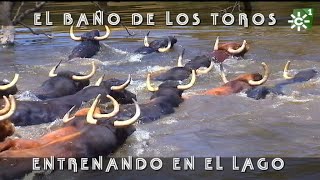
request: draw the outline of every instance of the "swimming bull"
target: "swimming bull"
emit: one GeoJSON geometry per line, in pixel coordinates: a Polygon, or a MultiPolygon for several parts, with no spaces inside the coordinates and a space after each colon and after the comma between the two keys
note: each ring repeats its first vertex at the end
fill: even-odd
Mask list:
{"type": "Polygon", "coordinates": [[[242,44],[234,42],[228,42],[221,44],[219,44],[219,37],[217,37],[215,43],[213,51],[208,54],[213,58],[215,62],[221,63],[225,60],[231,56],[237,56],[235,57],[241,56],[242,58],[247,51],[248,53],[249,47],[245,39],[242,44]]]}
{"type": "MultiPolygon", "coordinates": [[[[152,94],[149,100],[145,103],[139,105],[141,109],[141,115],[139,118],[139,123],[146,123],[154,121],[163,117],[167,115],[175,112],[175,108],[179,106],[183,101],[182,97],[182,93],[186,90],[192,87],[195,83],[196,79],[196,75],[195,70],[192,70],[191,78],[189,84],[180,84],[176,81],[167,81],[162,83],[157,87],[152,86],[150,80],[150,73],[148,74],[146,82],[147,88],[152,94]]],[[[126,104],[121,107],[120,111],[115,118],[123,118],[133,116],[135,108],[132,104],[126,104]]]]}
{"type": "Polygon", "coordinates": [[[6,137],[10,136],[14,133],[15,129],[15,127],[10,120],[11,115],[12,116],[16,109],[16,101],[13,95],[9,95],[9,99],[7,96],[3,96],[3,99],[5,103],[3,107],[4,108],[0,108],[0,142],[4,141],[6,137]]]}
{"type": "Polygon", "coordinates": [[[263,86],[256,87],[248,90],[246,93],[248,97],[258,100],[259,99],[265,99],[267,95],[271,93],[277,95],[284,95],[282,88],[288,85],[296,83],[300,83],[308,81],[316,76],[318,73],[317,71],[313,69],[309,69],[301,71],[300,71],[296,74],[294,76],[290,76],[288,72],[289,66],[290,68],[291,61],[287,61],[283,71],[283,76],[285,80],[271,87],[263,86]]]}
{"type": "Polygon", "coordinates": [[[105,25],[106,30],[106,34],[102,36],[100,36],[100,34],[98,30],[93,30],[89,32],[84,33],[82,36],[78,37],[75,36],[73,32],[73,26],[70,27],[70,36],[73,40],[77,41],[81,41],[81,43],[74,48],[68,58],[70,60],[77,57],[80,58],[90,58],[97,54],[97,53],[100,49],[100,43],[99,41],[107,39],[109,36],[111,31],[107,25],[105,25]]]}
{"type": "MultiPolygon", "coordinates": [[[[261,85],[266,82],[269,76],[270,72],[269,68],[266,63],[263,62],[262,65],[264,69],[264,76],[258,73],[248,73],[240,75],[234,79],[230,81],[228,81],[225,74],[224,73],[222,64],[220,64],[220,74],[224,83],[222,86],[207,90],[208,91],[201,92],[197,92],[196,95],[213,95],[217,96],[228,95],[241,92],[241,91],[252,88],[253,87],[261,85]]],[[[185,97],[188,98],[188,96],[185,97]]]]}
{"type": "Polygon", "coordinates": [[[163,53],[161,52],[166,52],[170,49],[173,48],[174,44],[178,41],[177,40],[174,36],[168,36],[167,38],[158,40],[155,40],[149,43],[148,41],[148,37],[150,32],[150,30],[145,37],[144,40],[144,46],[141,47],[134,51],[134,53],[143,54],[150,54],[154,52],[158,52],[163,53]]]}
{"type": "Polygon", "coordinates": [[[70,71],[63,71],[56,73],[56,71],[61,62],[61,60],[57,65],[53,67],[49,73],[49,79],[42,83],[42,85],[38,88],[34,92],[37,98],[43,100],[60,97],[74,94],[90,84],[90,80],[89,79],[95,74],[96,70],[96,66],[94,62],[92,62],[92,68],[91,72],[86,75],[70,71]]]}
{"type": "Polygon", "coordinates": [[[184,53],[184,48],[182,52],[179,56],[177,66],[170,69],[165,72],[161,73],[156,73],[156,75],[153,75],[152,79],[159,81],[176,80],[184,80],[188,78],[192,72],[192,70],[195,70],[197,75],[203,74],[207,74],[208,72],[214,68],[214,63],[215,62],[211,61],[211,58],[205,55],[199,56],[197,56],[192,59],[184,65],[183,65],[182,61],[184,53]],[[200,69],[201,67],[205,67],[207,69],[200,69]]]}
{"type": "MultiPolygon", "coordinates": [[[[120,85],[119,84],[120,80],[116,81],[113,78],[110,83],[108,80],[104,81],[103,82],[101,77],[94,86],[89,86],[83,89],[72,95],[65,96],[57,98],[40,101],[17,101],[17,107],[15,112],[10,119],[12,123],[17,126],[25,126],[38,124],[51,122],[57,119],[62,117],[70,108],[75,107],[77,110],[81,106],[83,102],[87,102],[93,99],[99,94],[106,96],[106,94],[117,94],[111,91],[119,91],[119,101],[127,102],[132,103],[132,98],[137,98],[134,94],[124,90],[130,84],[131,80],[131,76],[129,74],[127,81],[120,85]],[[126,99],[123,100],[123,98],[130,98],[130,101],[126,99]]],[[[114,97],[118,100],[118,97],[114,97]]]]}
{"type": "Polygon", "coordinates": [[[13,80],[10,82],[4,81],[0,81],[0,97],[5,96],[13,95],[17,93],[18,91],[16,84],[19,78],[19,74],[15,74],[13,80]]]}

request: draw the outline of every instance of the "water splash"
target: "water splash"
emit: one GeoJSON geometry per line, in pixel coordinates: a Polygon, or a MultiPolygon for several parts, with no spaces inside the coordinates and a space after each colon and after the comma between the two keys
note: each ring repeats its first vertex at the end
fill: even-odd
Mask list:
{"type": "Polygon", "coordinates": [[[34,94],[30,91],[25,91],[20,94],[16,95],[16,97],[18,100],[25,101],[41,101],[41,100],[37,98],[35,94],[34,94]]]}

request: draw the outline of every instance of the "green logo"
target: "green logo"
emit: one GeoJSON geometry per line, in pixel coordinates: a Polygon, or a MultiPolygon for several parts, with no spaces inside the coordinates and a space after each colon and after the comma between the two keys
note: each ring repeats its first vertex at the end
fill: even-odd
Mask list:
{"type": "Polygon", "coordinates": [[[291,29],[297,28],[297,31],[301,32],[301,27],[302,27],[307,30],[311,29],[312,27],[313,19],[314,9],[312,8],[305,8],[303,9],[294,9],[292,14],[291,15],[292,19],[287,21],[289,22],[287,23],[291,23],[291,29]]]}

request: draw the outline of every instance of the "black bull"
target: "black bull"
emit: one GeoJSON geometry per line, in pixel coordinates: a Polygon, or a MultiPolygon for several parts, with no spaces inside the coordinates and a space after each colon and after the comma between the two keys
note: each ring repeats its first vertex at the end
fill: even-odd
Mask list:
{"type": "Polygon", "coordinates": [[[34,93],[39,99],[43,100],[60,97],[74,94],[90,84],[90,80],[89,79],[94,75],[96,71],[96,67],[94,63],[92,63],[92,69],[90,73],[86,75],[70,71],[63,71],[56,73],[55,72],[59,65],[60,65],[61,61],[57,64],[57,65],[53,67],[49,74],[50,78],[42,83],[42,85],[35,90],[34,93]]]}
{"type": "Polygon", "coordinates": [[[300,83],[308,81],[316,76],[318,73],[317,71],[313,69],[309,69],[301,71],[296,74],[292,77],[289,77],[287,73],[290,63],[290,61],[288,61],[284,69],[284,71],[283,75],[286,80],[283,81],[273,86],[274,87],[261,86],[250,89],[246,91],[247,96],[254,99],[258,100],[259,99],[265,99],[267,95],[271,93],[277,95],[284,95],[283,90],[283,88],[287,85],[293,84],[296,83],[300,83]]]}
{"type": "Polygon", "coordinates": [[[148,36],[150,32],[148,32],[148,33],[145,37],[144,42],[144,46],[141,47],[134,51],[134,53],[143,54],[150,54],[156,52],[165,52],[172,48],[173,48],[174,44],[177,43],[177,39],[173,36],[168,36],[168,37],[163,39],[155,40],[149,43],[148,40],[148,36]]]}
{"type": "Polygon", "coordinates": [[[108,26],[105,26],[107,32],[106,33],[104,36],[100,36],[100,34],[98,30],[93,30],[89,32],[87,32],[81,35],[81,37],[76,37],[73,32],[73,26],[71,26],[70,31],[70,36],[73,40],[77,41],[81,41],[81,43],[74,48],[68,58],[70,60],[74,58],[90,58],[97,54],[100,49],[100,43],[99,41],[107,39],[109,36],[111,31],[110,30],[108,26]]]}
{"type": "Polygon", "coordinates": [[[131,81],[131,77],[123,84],[121,85],[121,81],[116,79],[112,79],[104,81],[97,86],[90,86],[80,91],[75,94],[58,98],[41,101],[17,101],[17,107],[15,112],[10,119],[16,126],[23,126],[32,125],[51,122],[58,118],[62,118],[67,111],[73,107],[78,108],[82,105],[82,102],[87,102],[94,98],[99,94],[105,95],[104,97],[108,94],[112,95],[121,103],[133,103],[132,99],[136,99],[136,96],[132,93],[124,89],[131,81]]]}

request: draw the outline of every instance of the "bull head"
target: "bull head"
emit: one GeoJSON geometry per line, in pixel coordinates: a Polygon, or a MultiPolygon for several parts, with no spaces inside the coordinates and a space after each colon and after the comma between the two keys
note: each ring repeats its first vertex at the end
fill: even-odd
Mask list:
{"type": "MultiPolygon", "coordinates": [[[[246,40],[244,40],[241,46],[242,47],[240,47],[237,49],[236,50],[231,48],[231,47],[226,50],[231,54],[238,54],[245,50],[247,44],[246,40]]],[[[216,39],[214,46],[214,51],[217,51],[219,48],[219,35],[216,39]]]]}
{"type": "MultiPolygon", "coordinates": [[[[198,69],[196,70],[196,74],[206,74],[214,68],[214,64],[211,60],[210,66],[204,69],[198,69]]],[[[183,50],[180,54],[178,58],[177,68],[178,67],[182,67],[184,66],[182,62],[185,50],[184,48],[183,50]]]]}
{"type": "Polygon", "coordinates": [[[16,109],[16,103],[15,99],[13,95],[9,95],[9,99],[5,96],[3,96],[4,102],[5,100],[5,105],[3,109],[0,110],[0,121],[6,120],[7,119],[11,117],[16,109]]]}
{"type": "MultiPolygon", "coordinates": [[[[108,38],[111,32],[108,26],[106,25],[105,24],[106,34],[104,36],[100,36],[100,37],[98,36],[96,36],[95,35],[94,40],[101,41],[99,40],[104,40],[108,38]]],[[[75,40],[76,41],[80,41],[83,39],[80,37],[76,37],[73,32],[73,24],[70,28],[70,35],[71,39],[75,40]]]]}
{"type": "MultiPolygon", "coordinates": [[[[248,84],[253,85],[255,86],[260,85],[266,82],[269,76],[270,72],[269,68],[265,62],[263,62],[261,63],[264,69],[264,75],[262,79],[258,81],[252,80],[248,80],[248,84]]],[[[228,81],[224,72],[222,62],[220,65],[220,75],[224,83],[228,83],[230,81],[228,81]]]]}
{"type": "MultiPolygon", "coordinates": [[[[95,73],[96,71],[96,67],[94,62],[92,62],[92,69],[90,73],[86,75],[73,75],[72,78],[74,80],[79,80],[77,81],[83,80],[87,80],[91,78],[95,73]]],[[[55,72],[56,70],[59,66],[61,64],[62,60],[60,60],[58,64],[51,69],[49,73],[49,77],[55,77],[58,75],[55,72]]]]}
{"type": "Polygon", "coordinates": [[[12,81],[9,83],[5,85],[0,85],[0,90],[6,90],[14,86],[17,82],[19,78],[19,74],[15,74],[15,75],[12,81]]]}
{"type": "MultiPolygon", "coordinates": [[[[158,51],[161,52],[166,52],[167,51],[171,48],[172,44],[170,39],[168,36],[168,43],[167,47],[162,48],[158,48],[158,51]]],[[[144,45],[145,47],[149,47],[150,46],[148,41],[148,37],[150,32],[150,30],[144,38],[144,45]]]]}
{"type": "MultiPolygon", "coordinates": [[[[132,80],[131,75],[129,74],[127,79],[126,82],[125,82],[121,85],[115,86],[111,86],[111,88],[109,89],[116,91],[122,90],[129,86],[132,80]]],[[[97,81],[95,84],[95,86],[100,86],[103,80],[105,75],[102,75],[97,81]]]]}
{"type": "MultiPolygon", "coordinates": [[[[96,119],[108,117],[112,117],[114,116],[119,112],[118,107],[119,109],[119,104],[117,103],[115,99],[110,96],[106,96],[111,99],[111,100],[114,104],[114,109],[112,113],[106,114],[94,113],[97,105],[98,104],[100,100],[101,94],[99,94],[94,101],[87,114],[87,122],[91,124],[96,124],[97,122],[97,120],[96,119]]],[[[136,108],[136,112],[135,115],[131,118],[127,120],[123,121],[119,121],[117,120],[113,122],[114,127],[125,127],[133,124],[137,121],[140,116],[141,112],[140,108],[137,102],[133,99],[136,108]]]]}
{"type": "MultiPolygon", "coordinates": [[[[189,83],[184,85],[179,85],[178,84],[177,89],[182,90],[186,90],[190,88],[195,84],[196,78],[196,74],[195,70],[192,70],[192,75],[191,79],[189,83]]],[[[154,92],[159,90],[159,87],[152,87],[150,80],[151,75],[152,74],[148,73],[146,82],[147,88],[149,91],[154,92]]]]}

